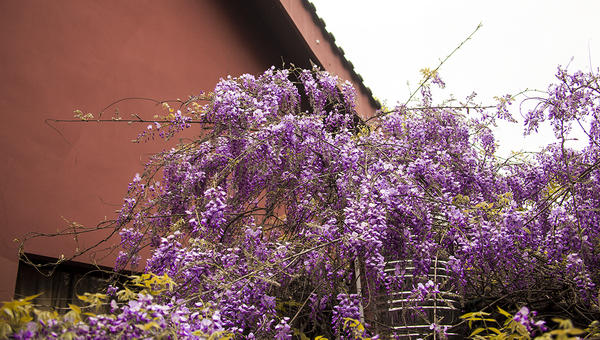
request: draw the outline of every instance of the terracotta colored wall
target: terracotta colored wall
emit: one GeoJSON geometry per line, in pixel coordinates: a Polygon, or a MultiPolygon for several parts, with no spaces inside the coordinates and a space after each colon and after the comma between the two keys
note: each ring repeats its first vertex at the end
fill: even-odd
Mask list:
{"type": "MultiPolygon", "coordinates": [[[[50,123],[57,131],[45,123],[46,119],[71,119],[75,109],[95,113],[114,101],[128,97],[146,97],[160,100],[186,97],[190,94],[212,90],[218,79],[228,74],[259,73],[271,65],[280,65],[281,56],[273,42],[259,28],[247,26],[252,19],[244,16],[244,12],[232,7],[234,1],[184,0],[162,1],[123,0],[82,1],[76,0],[32,1],[0,1],[0,175],[0,302],[11,298],[16,276],[18,243],[12,241],[30,231],[51,232],[67,227],[62,217],[92,227],[105,218],[115,218],[128,184],[136,172],[140,172],[148,154],[171,147],[160,140],[141,145],[130,143],[145,126],[107,123],[50,123]]],[[[45,238],[28,244],[26,251],[53,257],[74,252],[75,244],[71,238],[45,238]]],[[[129,101],[116,105],[122,116],[129,117],[132,112],[148,119],[162,112],[149,102],[129,101]]],[[[86,247],[104,235],[83,236],[80,240],[86,247]]]]}

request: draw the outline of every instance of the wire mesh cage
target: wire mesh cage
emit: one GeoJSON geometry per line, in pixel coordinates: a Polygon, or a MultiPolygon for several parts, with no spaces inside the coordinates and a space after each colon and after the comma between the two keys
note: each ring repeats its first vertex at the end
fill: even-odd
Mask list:
{"type": "Polygon", "coordinates": [[[367,311],[378,332],[382,338],[410,340],[423,339],[441,339],[445,338],[453,340],[463,339],[463,335],[453,330],[452,326],[458,322],[460,314],[460,296],[453,291],[452,278],[446,271],[446,262],[438,259],[433,259],[427,274],[415,276],[415,267],[411,260],[391,261],[386,262],[386,272],[391,275],[398,275],[398,267],[402,268],[400,286],[378,296],[377,302],[371,310],[367,311]]]}

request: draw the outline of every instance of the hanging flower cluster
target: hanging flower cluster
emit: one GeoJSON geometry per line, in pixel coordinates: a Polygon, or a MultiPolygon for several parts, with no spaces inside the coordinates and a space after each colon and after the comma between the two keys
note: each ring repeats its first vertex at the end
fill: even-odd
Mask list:
{"type": "MultiPolygon", "coordinates": [[[[177,287],[168,298],[183,299],[187,302],[208,301],[222,313],[224,326],[235,334],[265,337],[281,331],[281,321],[304,333],[309,328],[300,319],[301,313],[332,337],[339,333],[342,306],[374,305],[378,294],[400,289],[405,279],[384,269],[389,260],[412,260],[413,290],[430,281],[428,275],[434,258],[445,258],[457,293],[502,296],[508,301],[527,289],[552,289],[565,284],[574,288],[568,296],[552,293],[555,300],[568,300],[571,306],[588,306],[596,297],[599,264],[598,231],[598,128],[598,88],[596,75],[558,69],[559,84],[549,87],[549,97],[526,117],[529,131],[543,120],[550,120],[560,141],[534,157],[503,161],[493,156],[497,146],[491,129],[496,119],[512,119],[506,109],[512,98],[502,97],[493,113],[476,107],[474,116],[466,116],[463,108],[433,107],[429,85],[422,87],[422,107],[416,110],[403,105],[381,114],[373,124],[362,124],[353,111],[356,96],[351,86],[325,71],[314,70],[268,70],[258,78],[249,75],[221,80],[208,103],[186,113],[205,128],[196,140],[155,156],[140,181],[134,181],[121,214],[124,242],[130,252],[148,244],[156,246],[145,270],[160,275],[167,274],[177,280],[177,287]],[[566,138],[569,125],[587,118],[591,118],[590,146],[582,151],[569,150],[559,138],[566,138]],[[355,273],[360,272],[361,291],[357,290],[355,273]]],[[[473,105],[473,94],[463,106],[473,105]]]]}
{"type": "MultiPolygon", "coordinates": [[[[461,107],[433,106],[429,84],[421,87],[422,101],[417,109],[402,105],[381,113],[367,125],[354,113],[356,94],[351,85],[316,67],[311,70],[269,70],[257,77],[248,75],[220,80],[212,94],[204,95],[151,130],[165,137],[188,126],[198,130],[197,138],[155,156],[143,174],[134,177],[116,223],[121,235],[123,252],[117,262],[116,272],[137,263],[141,248],[152,247],[152,256],[146,263],[145,272],[172,278],[174,287],[154,297],[152,301],[171,323],[185,322],[191,334],[203,324],[193,322],[197,304],[212,308],[215,331],[225,330],[238,338],[288,338],[293,334],[323,335],[332,338],[354,334],[344,329],[345,321],[363,318],[368,332],[381,295],[404,289],[429,295],[439,293],[438,286],[429,276],[434,259],[443,259],[451,276],[444,284],[466,299],[478,298],[483,307],[492,302],[518,310],[515,301],[567,302],[563,312],[593,317],[591,306],[597,302],[597,286],[600,282],[600,153],[599,107],[600,87],[597,74],[578,72],[572,75],[559,67],[558,84],[549,87],[548,96],[525,117],[528,131],[536,130],[539,123],[549,120],[559,140],[535,156],[516,155],[504,161],[494,155],[497,145],[491,129],[496,119],[512,119],[506,108],[512,97],[502,97],[493,112],[473,105],[474,93],[461,107]],[[585,126],[591,144],[580,152],[566,147],[570,124],[585,126]],[[390,272],[385,266],[392,261],[397,264],[390,272]]],[[[138,308],[131,305],[120,307],[124,314],[138,308]]],[[[436,73],[434,84],[444,85],[436,73]]],[[[136,303],[149,303],[144,297],[136,303]]]]}

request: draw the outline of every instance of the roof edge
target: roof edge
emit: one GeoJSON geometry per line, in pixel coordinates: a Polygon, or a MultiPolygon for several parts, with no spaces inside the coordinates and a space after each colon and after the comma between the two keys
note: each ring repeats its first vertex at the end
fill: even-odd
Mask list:
{"type": "Polygon", "coordinates": [[[320,66],[325,70],[342,78],[352,82],[357,90],[359,103],[358,113],[361,117],[366,118],[372,116],[376,110],[381,109],[381,103],[375,99],[371,89],[364,85],[364,81],[361,75],[356,72],[352,63],[345,57],[343,49],[335,44],[335,38],[333,34],[326,29],[324,20],[317,15],[315,5],[307,0],[279,0],[291,22],[296,28],[308,48],[316,58],[314,62],[320,66]]]}

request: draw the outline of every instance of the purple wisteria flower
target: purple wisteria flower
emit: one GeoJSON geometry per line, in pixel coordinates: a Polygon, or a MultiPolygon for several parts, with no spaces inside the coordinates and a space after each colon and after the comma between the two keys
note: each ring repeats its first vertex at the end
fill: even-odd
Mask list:
{"type": "MultiPolygon", "coordinates": [[[[221,79],[211,95],[201,95],[146,129],[145,138],[156,132],[166,138],[186,128],[197,132],[196,138],[154,156],[143,173],[135,175],[114,226],[122,239],[117,254],[115,275],[135,266],[146,248],[152,248],[143,273],[154,277],[117,292],[113,282],[108,295],[130,299],[111,302],[112,315],[91,317],[86,325],[47,320],[36,332],[53,337],[66,329],[79,337],[109,338],[118,334],[125,338],[156,337],[200,339],[228,334],[243,339],[286,339],[313,330],[326,337],[355,336],[343,326],[350,320],[365,320],[361,327],[380,327],[370,319],[383,295],[409,291],[407,310],[438,294],[459,294],[474,300],[492,295],[506,305],[522,299],[563,299],[557,291],[565,290],[581,312],[598,297],[597,286],[600,281],[600,214],[600,90],[597,73],[569,72],[559,68],[558,83],[549,87],[547,97],[524,117],[528,133],[549,121],[558,140],[536,155],[516,155],[506,160],[496,157],[497,142],[492,129],[496,119],[513,120],[507,108],[513,96],[502,96],[491,112],[474,103],[475,93],[466,98],[463,106],[436,105],[428,83],[421,87],[422,97],[418,107],[400,105],[365,123],[355,113],[357,94],[352,85],[316,67],[309,70],[268,70],[258,76],[246,75],[221,79]],[[565,146],[573,124],[582,125],[589,138],[589,146],[578,151],[565,146]],[[444,270],[444,282],[432,278],[444,270]],[[155,293],[140,294],[144,288],[155,293]]],[[[527,327],[544,328],[527,309],[521,309],[513,319],[527,327]]],[[[434,323],[432,330],[443,336],[447,329],[434,323]]],[[[429,81],[444,87],[437,71],[429,81]]],[[[18,335],[25,338],[35,331],[23,328],[18,335]]]]}

